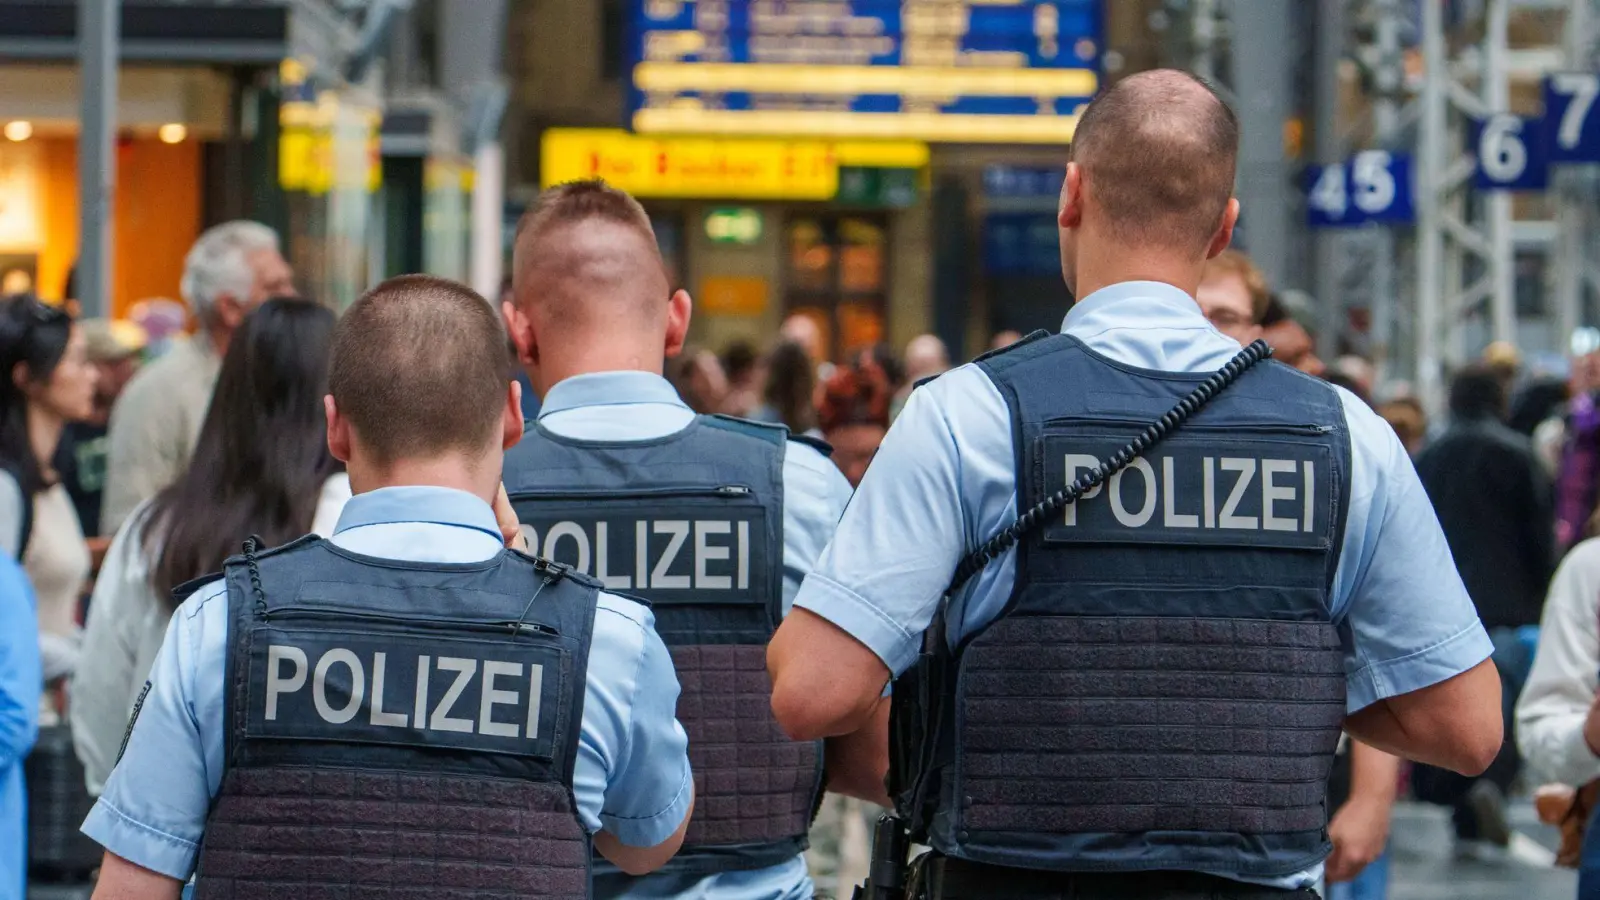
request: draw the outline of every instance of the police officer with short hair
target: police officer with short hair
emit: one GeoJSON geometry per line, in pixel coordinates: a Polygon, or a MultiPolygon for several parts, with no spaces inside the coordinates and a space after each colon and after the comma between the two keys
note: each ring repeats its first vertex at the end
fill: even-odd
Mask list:
{"type": "MultiPolygon", "coordinates": [[[[688,732],[699,807],[681,852],[662,871],[636,879],[598,864],[595,894],[604,897],[788,900],[813,896],[803,853],[825,766],[821,742],[791,742],[772,720],[764,647],[849,501],[850,487],[824,454],[779,427],[693,412],[662,376],[664,358],[682,350],[692,308],[688,293],[671,290],[646,213],[633,198],[598,181],[562,185],[541,195],[519,226],[514,257],[515,301],[503,308],[533,385],[544,395],[539,417],[507,457],[505,479],[511,502],[539,551],[597,578],[607,587],[648,599],[684,687],[677,712],[688,732]]],[[[830,789],[886,802],[882,779],[886,763],[881,740],[854,743],[868,752],[858,757],[847,742],[834,742],[826,755],[830,789]]]]}
{"type": "Polygon", "coordinates": [[[913,393],[768,650],[777,719],[798,739],[853,732],[895,674],[890,784],[906,827],[934,850],[917,861],[905,891],[929,898],[1310,898],[1327,849],[1324,787],[1341,727],[1377,748],[1467,772],[1482,771],[1501,746],[1498,681],[1487,659],[1491,651],[1412,466],[1388,427],[1351,395],[1241,349],[1207,322],[1193,297],[1206,261],[1227,247],[1239,209],[1232,197],[1239,126],[1232,113],[1204,83],[1177,71],[1153,71],[1127,77],[1104,91],[1080,117],[1059,211],[1064,277],[1077,300],[1058,335],[1040,335],[947,373],[913,393]]]}
{"type": "Polygon", "coordinates": [[[665,863],[682,842],[694,800],[684,732],[673,716],[679,685],[646,606],[601,591],[592,579],[506,548],[494,510],[504,450],[522,437],[518,392],[506,377],[503,328],[489,303],[461,285],[421,275],[384,282],[350,308],[336,331],[327,408],[330,450],[346,463],[354,492],[330,541],[309,537],[270,551],[248,546],[219,579],[199,586],[175,614],[115,769],[83,830],[107,849],[97,897],[174,898],[192,872],[197,898],[353,896],[587,897],[591,846],[629,872],[647,872],[665,863]]]}

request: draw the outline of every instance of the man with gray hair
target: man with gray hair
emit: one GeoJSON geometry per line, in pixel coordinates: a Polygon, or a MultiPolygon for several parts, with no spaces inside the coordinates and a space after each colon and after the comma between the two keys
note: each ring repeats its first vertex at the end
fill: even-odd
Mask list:
{"type": "Polygon", "coordinates": [[[101,524],[102,533],[112,535],[138,505],[175,480],[187,464],[212,394],[222,359],[233,334],[251,310],[272,296],[296,295],[292,270],[282,255],[277,234],[267,226],[251,221],[233,221],[210,228],[199,237],[187,256],[180,289],[197,322],[197,332],[188,339],[177,343],[166,355],[144,369],[131,381],[111,412],[108,437],[109,450],[105,500],[101,524]]]}

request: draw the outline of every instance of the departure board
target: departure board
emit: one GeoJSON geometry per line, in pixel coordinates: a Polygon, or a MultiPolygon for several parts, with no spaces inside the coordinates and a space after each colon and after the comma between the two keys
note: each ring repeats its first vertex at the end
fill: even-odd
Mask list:
{"type": "Polygon", "coordinates": [[[1101,0],[629,0],[630,124],[634,131],[652,133],[891,138],[929,141],[1063,144],[1069,142],[1079,111],[1098,89],[1102,39],[1101,0]]]}

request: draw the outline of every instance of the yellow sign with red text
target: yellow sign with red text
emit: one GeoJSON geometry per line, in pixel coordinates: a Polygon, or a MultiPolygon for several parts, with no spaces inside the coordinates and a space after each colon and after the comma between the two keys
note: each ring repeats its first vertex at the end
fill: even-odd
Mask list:
{"type": "Polygon", "coordinates": [[[830,200],[838,193],[840,165],[923,167],[928,163],[927,145],[913,142],[840,142],[820,140],[663,138],[644,137],[613,129],[550,129],[544,133],[541,146],[541,183],[543,187],[595,177],[639,197],[765,200],[830,200]]]}

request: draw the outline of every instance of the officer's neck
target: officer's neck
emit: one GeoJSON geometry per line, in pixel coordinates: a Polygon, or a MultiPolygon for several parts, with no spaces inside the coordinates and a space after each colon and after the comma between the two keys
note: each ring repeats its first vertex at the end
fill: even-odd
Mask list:
{"type": "Polygon", "coordinates": [[[613,335],[570,341],[571,346],[552,352],[542,347],[537,368],[529,370],[530,380],[543,396],[555,385],[574,376],[607,372],[643,372],[658,375],[664,374],[663,339],[648,341],[628,341],[613,335]]]}
{"type": "Polygon", "coordinates": [[[492,505],[498,492],[500,467],[497,459],[494,465],[488,465],[486,460],[472,460],[461,454],[449,454],[435,458],[399,460],[380,464],[370,459],[362,459],[355,453],[346,465],[352,491],[356,495],[390,487],[434,487],[458,490],[472,494],[492,505]]]}
{"type": "Polygon", "coordinates": [[[1120,283],[1139,281],[1159,282],[1173,286],[1191,297],[1195,296],[1204,271],[1204,260],[1188,258],[1160,248],[1133,246],[1111,242],[1080,240],[1077,256],[1075,296],[1082,299],[1103,288],[1120,283]]]}

